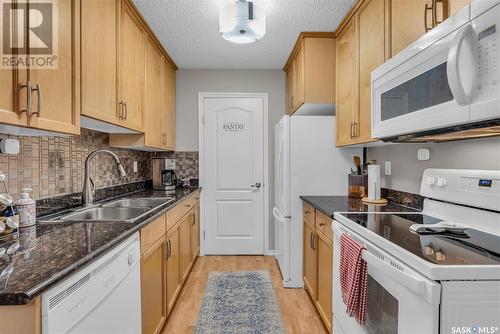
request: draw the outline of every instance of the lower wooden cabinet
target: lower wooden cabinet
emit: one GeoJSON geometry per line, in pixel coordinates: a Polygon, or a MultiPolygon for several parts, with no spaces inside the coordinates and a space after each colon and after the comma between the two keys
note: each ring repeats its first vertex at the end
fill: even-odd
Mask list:
{"type": "Polygon", "coordinates": [[[167,247],[166,270],[166,296],[167,314],[169,314],[172,309],[176,299],[181,287],[182,278],[180,274],[180,242],[179,225],[178,224],[167,233],[167,247]]]}
{"type": "Polygon", "coordinates": [[[180,239],[182,240],[180,247],[180,275],[183,280],[188,276],[191,262],[191,246],[190,242],[191,234],[191,224],[194,214],[190,210],[181,220],[179,228],[180,239]]]}
{"type": "Polygon", "coordinates": [[[303,241],[304,253],[303,257],[304,261],[303,266],[303,272],[304,286],[308,291],[313,300],[316,300],[317,294],[317,253],[314,247],[315,239],[316,237],[314,225],[312,225],[306,220],[304,220],[304,232],[303,241]]]}
{"type": "Polygon", "coordinates": [[[333,245],[332,241],[322,234],[318,232],[316,240],[317,264],[317,298],[316,305],[320,315],[328,328],[331,330],[332,326],[332,287],[333,249],[333,245]]]}
{"type": "Polygon", "coordinates": [[[303,248],[304,252],[303,257],[303,273],[304,285],[315,305],[325,325],[331,334],[332,330],[332,321],[333,313],[332,306],[333,296],[332,292],[333,262],[333,245],[331,233],[327,233],[326,229],[331,228],[331,218],[316,210],[304,203],[304,227],[303,248]],[[307,217],[313,218],[313,222],[309,221],[307,217]]]}
{"type": "Polygon", "coordinates": [[[165,239],[163,235],[142,257],[141,260],[141,289],[142,311],[142,333],[159,333],[166,319],[167,313],[166,301],[164,297],[167,282],[165,281],[166,267],[165,260],[166,254],[165,239]]]}
{"type": "Polygon", "coordinates": [[[172,208],[164,215],[147,225],[140,231],[141,237],[141,288],[142,310],[142,330],[143,334],[160,333],[169,315],[198,255],[200,246],[199,225],[199,192],[198,190],[172,208]],[[180,209],[190,207],[188,211],[180,209]]]}

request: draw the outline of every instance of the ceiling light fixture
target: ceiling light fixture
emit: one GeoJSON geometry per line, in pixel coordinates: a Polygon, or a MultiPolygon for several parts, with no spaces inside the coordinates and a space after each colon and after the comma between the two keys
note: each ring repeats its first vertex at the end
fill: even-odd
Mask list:
{"type": "Polygon", "coordinates": [[[246,44],[255,42],[261,39],[265,34],[265,14],[263,9],[257,6],[256,7],[252,1],[238,0],[233,3],[228,5],[223,8],[220,14],[220,33],[223,38],[234,43],[241,44],[246,44]]]}

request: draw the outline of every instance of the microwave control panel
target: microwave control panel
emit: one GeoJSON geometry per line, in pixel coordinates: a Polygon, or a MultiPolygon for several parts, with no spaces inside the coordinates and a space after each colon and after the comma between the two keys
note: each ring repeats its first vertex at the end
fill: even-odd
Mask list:
{"type": "Polygon", "coordinates": [[[499,37],[500,23],[497,16],[500,12],[500,6],[496,6],[481,15],[472,21],[472,26],[474,30],[476,39],[475,43],[476,51],[477,66],[476,70],[477,76],[476,89],[482,94],[495,94],[498,90],[498,86],[500,82],[498,66],[499,58],[499,45],[500,39],[499,37]]]}

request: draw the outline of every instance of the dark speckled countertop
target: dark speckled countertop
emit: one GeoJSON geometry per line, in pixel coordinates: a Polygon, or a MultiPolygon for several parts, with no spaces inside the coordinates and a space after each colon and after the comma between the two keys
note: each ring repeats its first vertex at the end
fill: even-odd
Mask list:
{"type": "Polygon", "coordinates": [[[300,198],[325,214],[333,218],[333,214],[336,212],[417,212],[417,210],[409,207],[390,202],[386,205],[382,206],[376,205],[368,205],[364,203],[359,199],[355,198],[350,198],[346,196],[300,196],[300,198]]]}
{"type": "MultiPolygon", "coordinates": [[[[176,199],[166,205],[161,206],[148,213],[148,215],[133,223],[110,222],[106,223],[69,222],[63,223],[40,223],[32,228],[23,228],[20,233],[19,240],[19,249],[14,252],[7,250],[16,243],[16,239],[8,239],[0,241],[0,305],[16,305],[28,303],[31,299],[91,262],[161,215],[178,202],[199,188],[193,187],[176,190],[176,199]]],[[[167,197],[164,192],[145,190],[131,194],[123,197],[167,197]]]]}

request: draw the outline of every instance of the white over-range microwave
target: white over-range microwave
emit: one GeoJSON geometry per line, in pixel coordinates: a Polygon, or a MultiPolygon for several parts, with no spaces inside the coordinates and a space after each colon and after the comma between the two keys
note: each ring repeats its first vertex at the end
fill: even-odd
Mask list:
{"type": "Polygon", "coordinates": [[[461,11],[452,16],[397,55],[372,72],[372,136],[387,141],[443,141],[485,136],[500,135],[500,0],[475,0],[461,11]]]}

